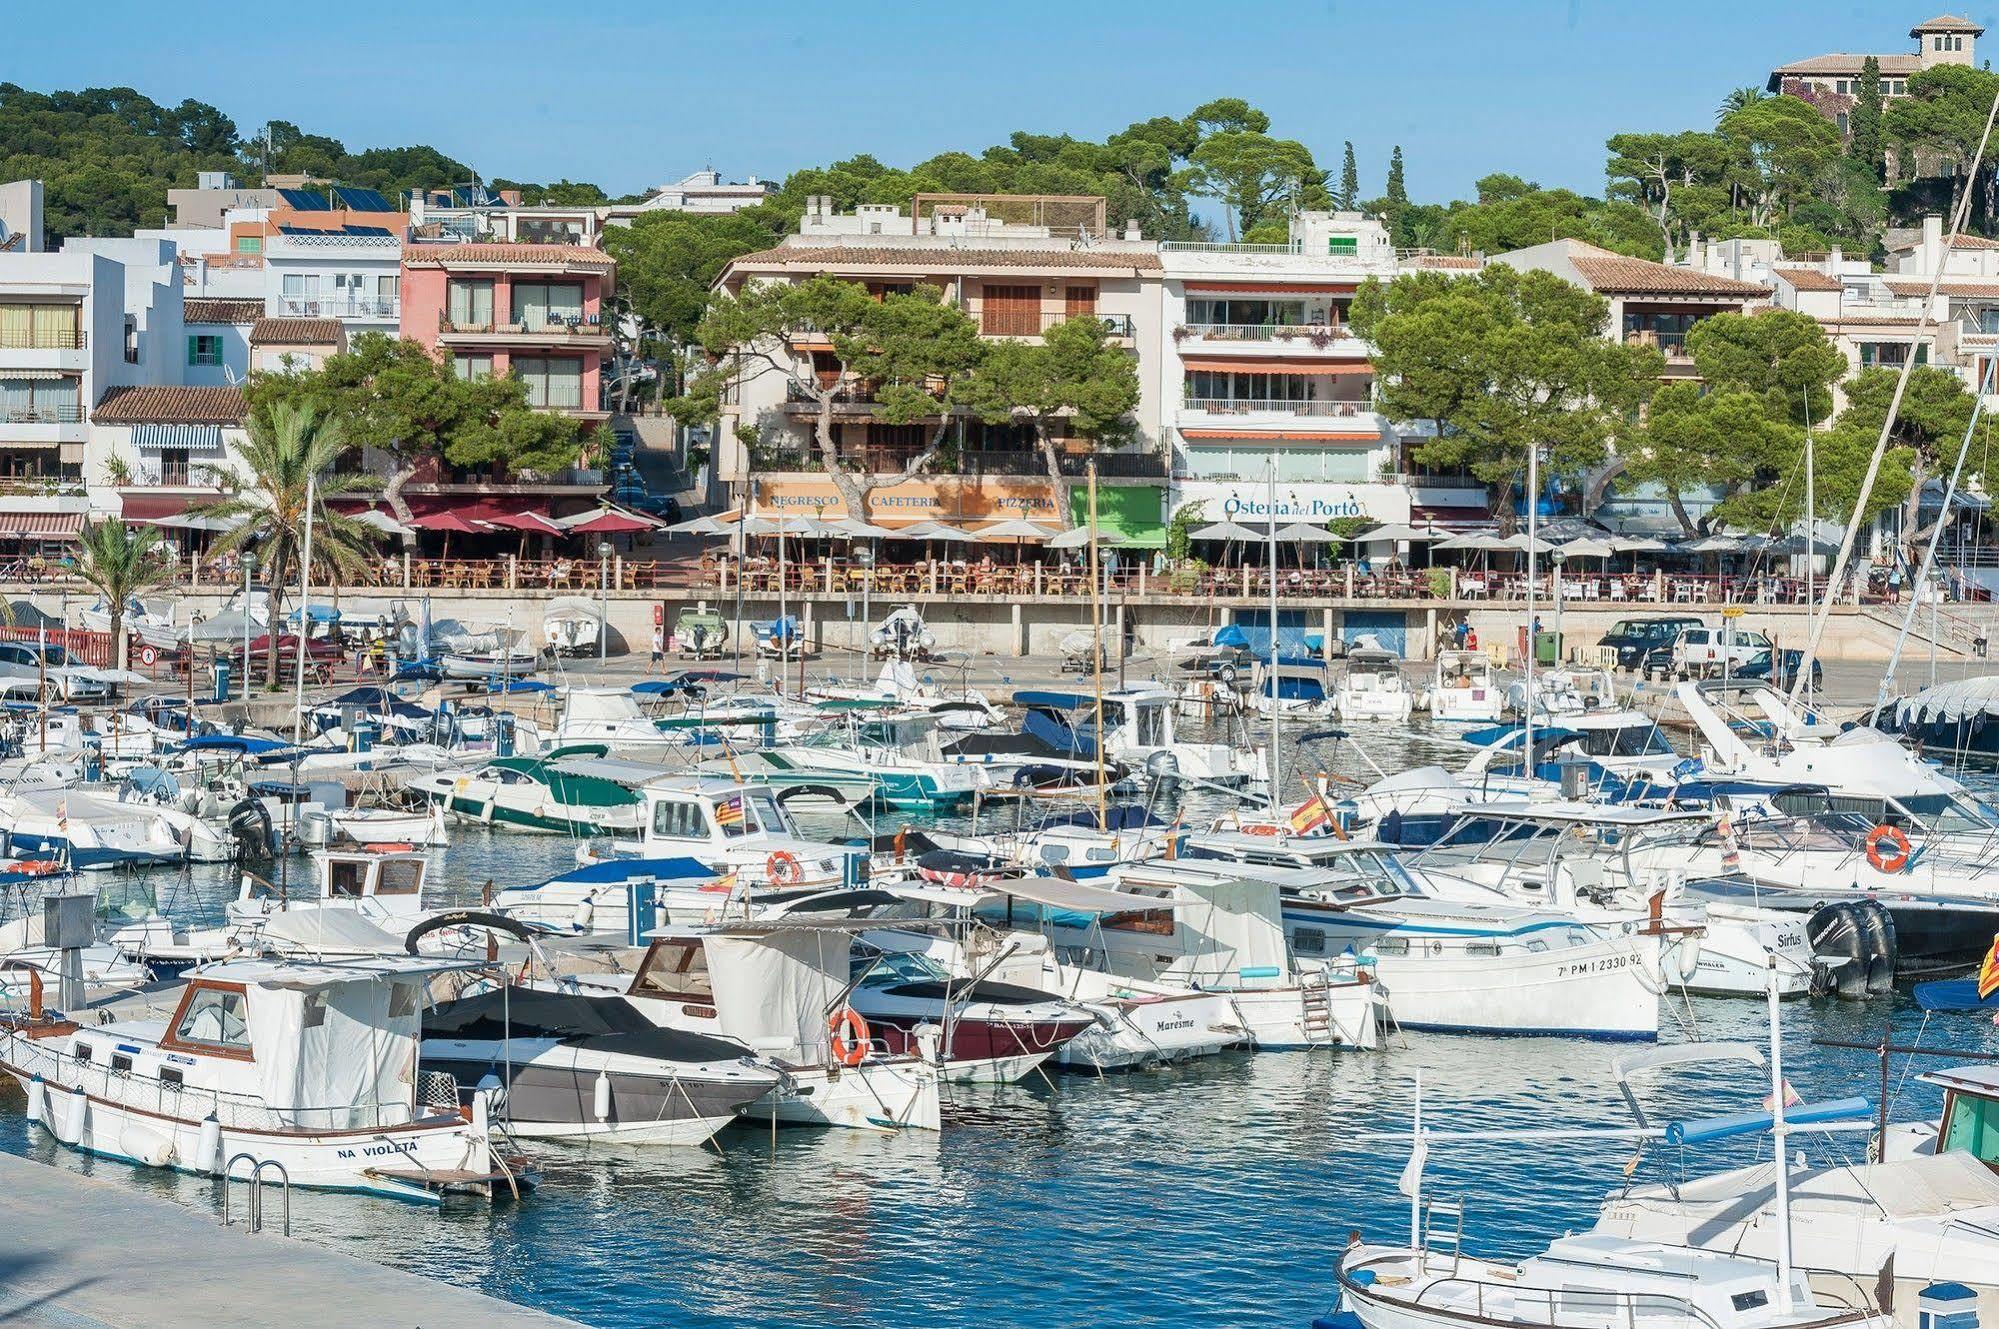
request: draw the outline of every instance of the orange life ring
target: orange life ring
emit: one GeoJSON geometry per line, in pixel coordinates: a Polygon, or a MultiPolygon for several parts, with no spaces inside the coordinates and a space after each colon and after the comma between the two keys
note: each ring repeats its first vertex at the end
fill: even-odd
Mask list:
{"type": "Polygon", "coordinates": [[[381,854],[413,852],[416,846],[412,843],[406,842],[373,842],[362,845],[363,852],[381,854]]]}
{"type": "Polygon", "coordinates": [[[1268,836],[1273,837],[1279,835],[1279,829],[1276,825],[1267,823],[1253,823],[1239,828],[1242,833],[1259,836],[1268,836]]]}
{"type": "Polygon", "coordinates": [[[766,861],[766,877],[772,884],[783,886],[794,885],[803,880],[804,873],[796,857],[787,851],[780,850],[771,852],[766,861]]]}
{"type": "Polygon", "coordinates": [[[864,1018],[850,1006],[843,1006],[829,1018],[832,1056],[841,1064],[848,1067],[858,1066],[868,1056],[871,1046],[871,1032],[864,1018]]]}
{"type": "Polygon", "coordinates": [[[159,657],[158,648],[150,644],[146,644],[141,646],[137,656],[142,666],[150,668],[157,664],[159,657]]]}
{"type": "Polygon", "coordinates": [[[60,863],[55,860],[39,860],[31,859],[19,862],[14,869],[22,875],[36,877],[57,874],[60,870],[60,863]]]}
{"type": "Polygon", "coordinates": [[[1874,827],[1868,834],[1865,842],[1867,859],[1872,866],[1885,873],[1898,873],[1908,865],[1911,857],[1911,844],[1905,833],[1895,826],[1884,823],[1874,827]],[[1892,852],[1883,854],[1881,847],[1884,842],[1893,844],[1892,852]]]}

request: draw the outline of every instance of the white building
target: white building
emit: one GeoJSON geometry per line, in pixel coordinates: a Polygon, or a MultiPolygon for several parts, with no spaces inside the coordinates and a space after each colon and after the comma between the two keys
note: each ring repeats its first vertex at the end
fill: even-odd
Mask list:
{"type": "Polygon", "coordinates": [[[765,202],[775,191],[775,185],[752,176],[744,183],[725,183],[718,172],[711,168],[694,172],[675,182],[658,186],[637,205],[611,205],[607,220],[627,223],[633,216],[659,211],[723,215],[765,202]]]}

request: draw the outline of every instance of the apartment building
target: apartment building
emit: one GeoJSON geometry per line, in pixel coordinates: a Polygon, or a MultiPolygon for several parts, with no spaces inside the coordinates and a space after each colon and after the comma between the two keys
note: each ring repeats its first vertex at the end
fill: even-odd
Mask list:
{"type": "Polygon", "coordinates": [[[91,455],[100,475],[117,480],[112,495],[93,489],[93,507],[121,515],[127,522],[168,522],[221,497],[229,485],[243,478],[238,457],[246,438],[246,407],[238,387],[147,384],[112,388],[95,407],[91,430],[91,455]]]}
{"type": "MultiPolygon", "coordinates": [[[[1105,321],[1113,339],[1136,357],[1141,390],[1130,447],[1096,455],[1106,485],[1160,492],[1165,475],[1161,415],[1164,392],[1160,249],[1130,228],[1110,233],[1102,199],[1022,196],[921,196],[909,208],[863,205],[850,214],[835,213],[830,198],[810,198],[799,232],[775,248],[737,258],[718,277],[718,288],[733,292],[761,282],[800,282],[823,275],[860,283],[881,294],[932,286],[967,314],[988,339],[1038,340],[1050,326],[1083,315],[1105,321]]],[[[839,513],[844,507],[812,451],[816,406],[774,373],[746,382],[724,406],[710,467],[731,503],[740,503],[754,479],[758,507],[839,513]],[[738,426],[748,426],[757,441],[747,448],[738,439],[738,426]]],[[[1030,428],[1023,424],[989,424],[962,413],[951,422],[956,472],[876,491],[869,520],[888,525],[1012,514],[1054,520],[1061,515],[1030,428]]],[[[841,457],[873,474],[900,471],[935,429],[936,420],[896,425],[881,420],[865,384],[854,384],[836,408],[835,433],[841,457]]],[[[799,368],[809,365],[823,378],[839,373],[828,343],[803,329],[785,349],[799,368]]],[[[1159,531],[1158,502],[1139,497],[1113,500],[1135,528],[1159,531]]],[[[1061,440],[1065,472],[1081,476],[1088,447],[1080,440],[1061,440]]]]}
{"type": "Polygon", "coordinates": [[[690,174],[674,182],[657,186],[638,204],[615,204],[603,210],[606,221],[613,224],[627,223],[635,216],[662,211],[714,215],[730,213],[765,202],[775,193],[776,185],[751,175],[747,182],[737,183],[724,182],[718,170],[707,168],[690,174]]]}
{"type": "Polygon", "coordinates": [[[449,244],[479,242],[554,244],[597,246],[606,210],[591,205],[523,205],[520,190],[492,190],[482,185],[470,184],[446,188],[412,191],[409,200],[410,235],[413,242],[449,244]]]}
{"type": "MultiPolygon", "coordinates": [[[[1835,52],[1798,61],[1772,69],[1766,80],[1767,91],[1805,99],[1836,123],[1842,135],[1848,131],[1851,111],[1858,99],[1863,68],[1869,54],[1835,52]]],[[[1917,44],[1914,52],[1879,53],[1871,56],[1878,64],[1883,98],[1889,100],[1907,95],[1908,78],[1922,70],[1941,64],[1975,66],[1975,42],[1985,29],[1965,16],[1942,14],[1913,26],[1908,35],[1917,44]]]]}
{"type": "Polygon", "coordinates": [[[1353,516],[1392,522],[1483,517],[1484,490],[1474,482],[1422,475],[1405,452],[1404,435],[1375,409],[1372,347],[1353,333],[1348,312],[1361,283],[1425,265],[1473,273],[1481,260],[1397,252],[1381,222],[1356,212],[1307,212],[1293,215],[1285,245],[1161,243],[1163,322],[1170,342],[1159,359],[1164,430],[1171,448],[1170,514],[1195,504],[1203,518],[1320,522],[1353,516]]]}

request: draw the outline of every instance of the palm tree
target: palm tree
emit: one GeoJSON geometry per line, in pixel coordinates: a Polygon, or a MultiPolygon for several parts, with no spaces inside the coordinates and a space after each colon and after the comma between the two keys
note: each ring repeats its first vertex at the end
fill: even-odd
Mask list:
{"type": "MultiPolygon", "coordinates": [[[[226,552],[256,545],[268,586],[267,676],[274,687],[277,679],[279,634],[284,589],[296,579],[304,531],[309,486],[315,479],[313,561],[315,575],[330,575],[331,579],[360,574],[366,568],[376,531],[329,508],[327,501],[368,487],[365,476],[332,474],[330,468],[349,446],[338,419],[312,407],[282,403],[250,416],[247,442],[238,453],[245,480],[242,490],[200,509],[201,514],[236,523],[217,540],[217,548],[226,552]]],[[[247,681],[249,660],[243,664],[247,681]]]]}
{"type": "Polygon", "coordinates": [[[1733,113],[1766,99],[1767,94],[1763,89],[1753,86],[1738,87],[1726,94],[1719,106],[1716,115],[1717,124],[1733,113]]]}
{"type": "Polygon", "coordinates": [[[147,527],[135,532],[120,519],[85,524],[78,533],[77,574],[101,596],[107,608],[116,669],[124,670],[128,663],[128,642],[123,628],[127,600],[172,578],[172,562],[164,556],[163,543],[157,528],[147,527]]]}

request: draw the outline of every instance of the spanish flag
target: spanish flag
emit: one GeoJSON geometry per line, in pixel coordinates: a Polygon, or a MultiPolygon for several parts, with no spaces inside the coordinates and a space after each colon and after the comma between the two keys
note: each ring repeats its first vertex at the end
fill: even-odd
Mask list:
{"type": "Polygon", "coordinates": [[[1291,833],[1299,835],[1308,835],[1328,824],[1332,819],[1322,797],[1315,793],[1290,813],[1289,822],[1291,833]]]}
{"type": "Polygon", "coordinates": [[[1993,944],[1983,961],[1977,979],[1977,994],[1981,1001],[1989,999],[1995,992],[1999,992],[1999,935],[1996,935],[1993,944]]]}

